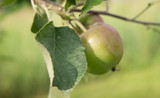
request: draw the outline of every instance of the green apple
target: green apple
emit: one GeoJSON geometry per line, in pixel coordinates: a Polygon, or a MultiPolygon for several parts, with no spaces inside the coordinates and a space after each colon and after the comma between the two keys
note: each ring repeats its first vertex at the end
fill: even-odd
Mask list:
{"type": "Polygon", "coordinates": [[[120,61],[122,57],[123,53],[123,44],[120,36],[116,30],[111,26],[107,24],[100,22],[95,24],[86,32],[80,35],[81,40],[85,48],[85,53],[87,58],[88,66],[88,71],[89,73],[98,74],[102,74],[107,72],[116,66],[120,61]]]}
{"type": "MultiPolygon", "coordinates": [[[[103,22],[102,18],[97,14],[88,13],[84,15],[79,18],[79,20],[86,29],[88,29],[94,24],[97,22],[103,22]]],[[[77,25],[76,24],[76,28],[77,28],[79,32],[84,33],[82,29],[77,25]]]]}
{"type": "Polygon", "coordinates": [[[85,14],[84,16],[80,17],[79,21],[88,29],[94,24],[97,22],[103,22],[102,18],[97,14],[89,13],[85,14]]]}

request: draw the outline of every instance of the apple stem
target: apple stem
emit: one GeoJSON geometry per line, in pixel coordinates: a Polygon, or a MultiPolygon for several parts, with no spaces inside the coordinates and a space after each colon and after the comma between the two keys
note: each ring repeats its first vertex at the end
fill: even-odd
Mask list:
{"type": "Polygon", "coordinates": [[[79,20],[75,20],[75,22],[83,31],[84,32],[88,31],[87,30],[84,26],[79,20]]]}
{"type": "Polygon", "coordinates": [[[71,23],[71,20],[69,20],[69,23],[80,36],[81,32],[71,23]]]}
{"type": "Polygon", "coordinates": [[[75,21],[74,22],[81,28],[83,32],[86,32],[87,30],[82,23],[78,20],[74,14],[73,12],[72,15],[73,19],[71,19],[75,21]]]}

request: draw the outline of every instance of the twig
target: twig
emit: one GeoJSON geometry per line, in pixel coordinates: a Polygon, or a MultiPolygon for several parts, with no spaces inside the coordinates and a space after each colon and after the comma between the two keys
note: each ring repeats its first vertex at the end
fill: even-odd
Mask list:
{"type": "Polygon", "coordinates": [[[138,18],[140,16],[152,6],[157,3],[160,2],[159,0],[155,1],[152,1],[154,2],[148,3],[148,4],[145,8],[134,17],[133,20],[138,18]]]}
{"type": "Polygon", "coordinates": [[[153,5],[153,3],[149,3],[151,4],[147,4],[149,5],[145,8],[132,19],[134,19],[138,18],[140,16],[146,11],[153,5]]]}
{"type": "MultiPolygon", "coordinates": [[[[104,11],[96,11],[92,10],[87,13],[90,13],[99,14],[111,16],[115,18],[121,19],[122,20],[136,23],[146,25],[155,25],[159,26],[160,24],[160,23],[153,22],[149,22],[137,20],[125,17],[111,13],[104,11]]],[[[81,10],[79,9],[71,9],[70,13],[71,12],[81,12],[81,10]]]]}

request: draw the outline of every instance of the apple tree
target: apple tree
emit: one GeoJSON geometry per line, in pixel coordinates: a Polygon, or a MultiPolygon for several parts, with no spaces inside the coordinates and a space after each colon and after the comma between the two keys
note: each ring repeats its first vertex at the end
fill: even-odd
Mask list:
{"type": "Polygon", "coordinates": [[[160,25],[160,23],[141,21],[136,19],[156,2],[149,3],[145,9],[143,10],[133,18],[129,18],[110,13],[108,12],[109,8],[108,4],[109,0],[31,0],[32,6],[36,13],[32,24],[31,31],[35,34],[35,38],[42,51],[47,67],[50,79],[50,93],[49,98],[61,98],[65,97],[67,98],[69,93],[70,93],[83,77],[85,72],[88,72],[93,74],[100,75],[112,70],[113,71],[117,71],[116,67],[120,61],[123,55],[123,43],[121,38],[117,30],[113,27],[103,22],[102,18],[98,15],[106,15],[130,22],[133,22],[147,26],[152,25],[160,25]],[[67,26],[62,25],[58,27],[54,25],[54,20],[53,15],[56,13],[63,21],[67,22],[67,26]],[[106,3],[106,7],[105,11],[99,11],[91,10],[93,6],[103,3],[101,2],[106,3]],[[74,14],[77,12],[81,13],[77,16],[74,14]]]}

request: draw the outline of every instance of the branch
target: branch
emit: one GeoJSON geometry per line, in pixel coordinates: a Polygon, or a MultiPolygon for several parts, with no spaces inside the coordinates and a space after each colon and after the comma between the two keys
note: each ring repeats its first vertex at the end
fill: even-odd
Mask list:
{"type": "MultiPolygon", "coordinates": [[[[145,25],[155,25],[160,26],[160,23],[153,22],[149,22],[137,20],[130,18],[125,17],[111,13],[104,11],[96,11],[92,10],[87,13],[92,13],[97,14],[106,15],[116,18],[126,21],[132,22],[145,25]]],[[[71,12],[81,12],[81,10],[79,9],[71,9],[70,13],[71,12]]]]}

